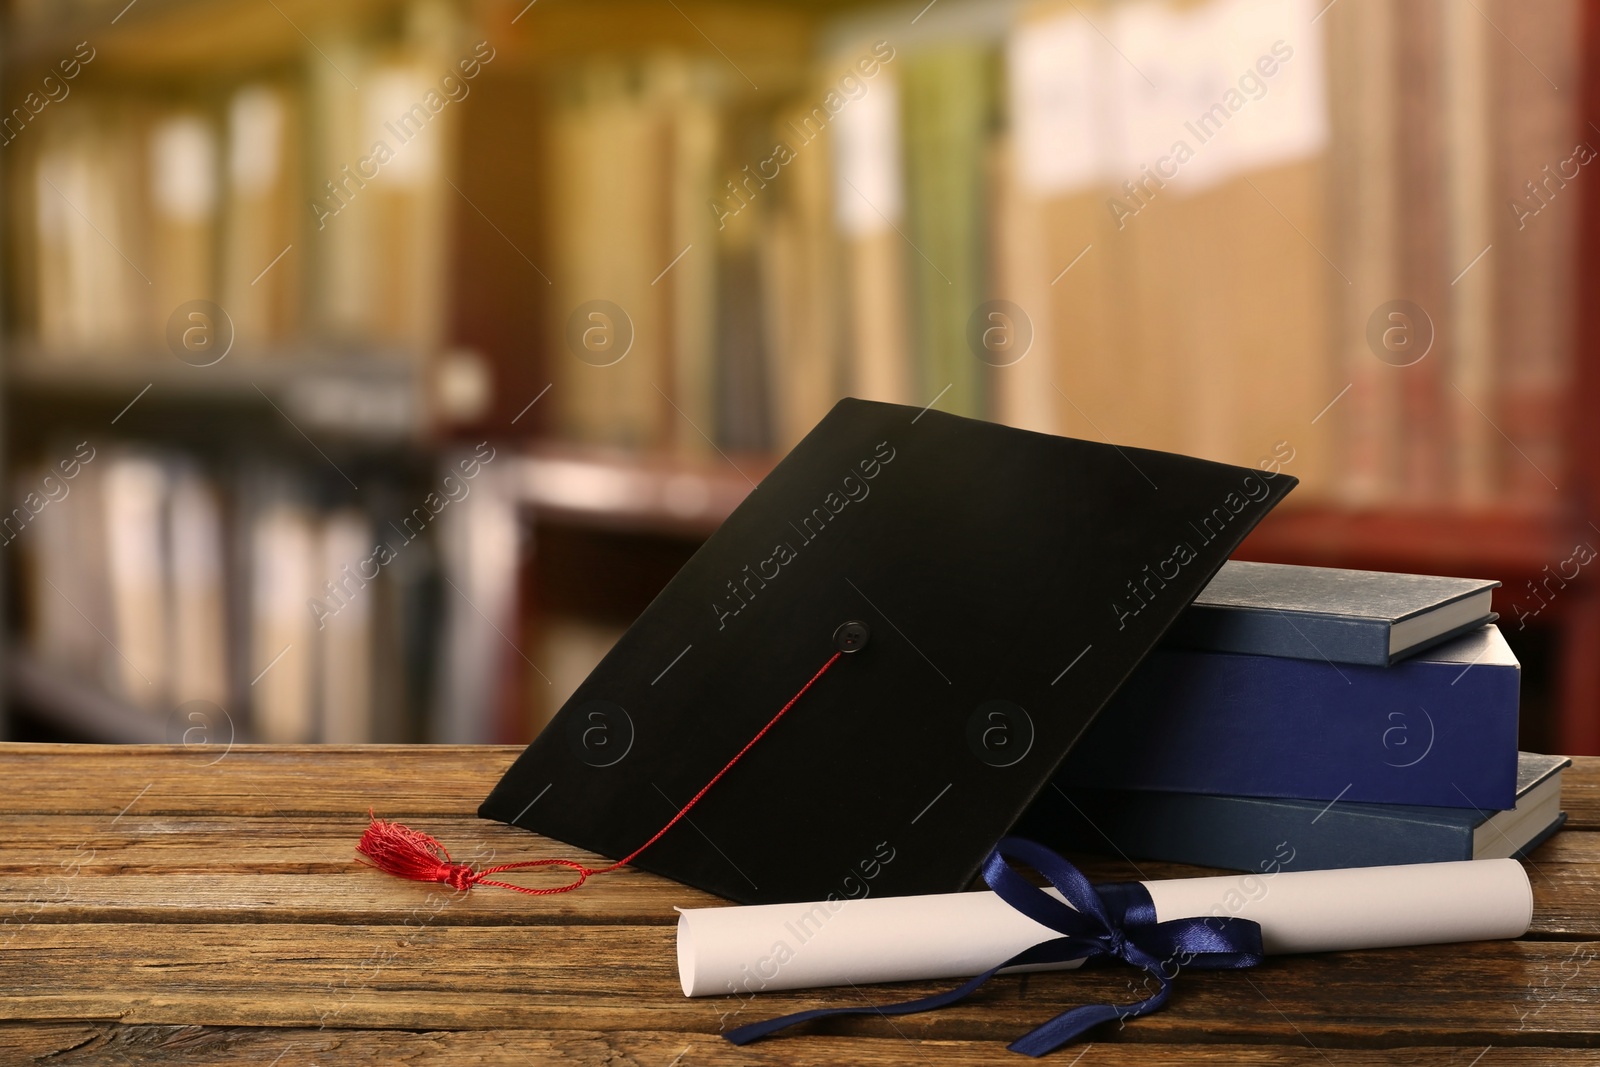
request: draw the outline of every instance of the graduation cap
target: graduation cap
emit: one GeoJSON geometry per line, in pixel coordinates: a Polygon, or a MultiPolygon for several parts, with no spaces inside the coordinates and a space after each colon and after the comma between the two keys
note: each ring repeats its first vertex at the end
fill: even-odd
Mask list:
{"type": "Polygon", "coordinates": [[[960,891],[1046,783],[1090,721],[1248,532],[1296,483],[1293,477],[1165,453],[1051,436],[910,407],[845,399],[781,461],[667,585],[492,790],[478,812],[746,904],[960,891]]]}

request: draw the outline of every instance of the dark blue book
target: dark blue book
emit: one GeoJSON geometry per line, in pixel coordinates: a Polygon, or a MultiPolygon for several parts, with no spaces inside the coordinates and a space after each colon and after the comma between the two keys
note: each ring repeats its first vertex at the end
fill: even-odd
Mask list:
{"type": "Polygon", "coordinates": [[[1209,650],[1379,666],[1388,665],[1495,620],[1490,601],[1499,581],[1275,564],[1229,560],[1167,633],[1167,643],[1209,650]]]}
{"type": "Polygon", "coordinates": [[[1381,667],[1159,647],[1146,657],[1065,758],[1058,779],[1073,786],[1306,799],[1507,809],[1515,805],[1519,665],[1496,626],[1488,625],[1393,666],[1381,667]]]}
{"type": "Polygon", "coordinates": [[[1319,869],[1506,857],[1530,851],[1558,830],[1566,818],[1561,810],[1560,771],[1571,763],[1566,757],[1521,753],[1518,760],[1517,803],[1512,810],[1495,812],[1456,808],[1285,800],[1113,790],[1047,788],[1016,831],[1065,851],[1101,852],[1133,859],[1161,860],[1252,871],[1319,869]]]}

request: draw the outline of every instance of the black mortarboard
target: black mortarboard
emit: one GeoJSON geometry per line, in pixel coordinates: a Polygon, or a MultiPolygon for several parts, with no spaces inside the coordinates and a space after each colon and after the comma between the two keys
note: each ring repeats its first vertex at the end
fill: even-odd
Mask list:
{"type": "Polygon", "coordinates": [[[1258,520],[1296,483],[1292,477],[1170,454],[1039,434],[916,408],[844,399],[758,486],[661,592],[497,785],[478,812],[610,857],[626,857],[653,836],[755,736],[837,650],[855,644],[677,825],[632,861],[633,865],[743,903],[960,891],[1050,777],[1087,724],[1258,520]]]}

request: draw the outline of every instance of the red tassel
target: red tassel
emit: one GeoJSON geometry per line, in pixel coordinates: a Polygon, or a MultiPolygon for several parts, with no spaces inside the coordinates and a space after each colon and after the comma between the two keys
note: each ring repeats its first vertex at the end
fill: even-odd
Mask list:
{"type": "MultiPolygon", "coordinates": [[[[413,880],[446,884],[460,892],[476,885],[486,885],[509,889],[531,895],[547,895],[566,892],[581,886],[589,876],[598,872],[572,860],[548,859],[506,864],[477,871],[468,863],[458,863],[452,860],[446,848],[432,836],[399,824],[379,819],[369,810],[371,821],[356,849],[373,861],[367,865],[394,875],[413,880]],[[578,872],[578,879],[566,885],[546,888],[531,888],[491,879],[487,876],[507,870],[540,866],[564,866],[578,872]]],[[[620,863],[602,870],[615,869],[620,863]]]]}
{"type": "Polygon", "coordinates": [[[429,835],[398,824],[379,819],[369,810],[371,822],[357,846],[356,850],[373,860],[369,865],[398,876],[414,880],[449,884],[460,891],[471,884],[473,872],[470,865],[454,863],[443,845],[429,835]]]}
{"type": "Polygon", "coordinates": [[[509,889],[530,895],[550,895],[570,891],[583,885],[590,876],[613,871],[628,864],[676,825],[735,764],[758,742],[843,655],[836,651],[820,669],[735,756],[651,838],[627,856],[603,868],[594,869],[569,859],[547,859],[506,864],[475,871],[469,863],[455,863],[443,845],[428,834],[377,818],[369,808],[370,823],[356,849],[371,860],[370,866],[407,879],[446,884],[460,892],[479,884],[509,889]],[[507,870],[542,866],[564,866],[578,873],[575,882],[547,888],[530,888],[486,877],[507,870]]]}
{"type": "Polygon", "coordinates": [[[479,884],[511,889],[531,895],[547,895],[569,891],[583,884],[595,871],[577,862],[563,859],[548,859],[501,865],[477,871],[468,863],[454,863],[445,847],[433,837],[400,824],[379,819],[369,810],[371,821],[356,848],[372,860],[369,865],[394,875],[413,880],[446,884],[459,892],[479,884]],[[537,889],[491,880],[486,876],[506,870],[538,866],[566,866],[578,872],[578,879],[567,885],[537,889]]]}

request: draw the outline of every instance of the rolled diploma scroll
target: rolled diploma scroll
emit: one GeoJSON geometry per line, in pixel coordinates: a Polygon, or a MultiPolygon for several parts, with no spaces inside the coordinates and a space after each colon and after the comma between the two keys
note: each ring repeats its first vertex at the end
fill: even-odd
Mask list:
{"type": "MultiPolygon", "coordinates": [[[[980,892],[741,907],[679,909],[678,962],[684,995],[695,996],[971,976],[985,971],[1026,948],[1059,935],[986,891],[980,892]]],[[[1183,917],[1235,916],[1259,922],[1267,954],[1346,950],[1519,937],[1530,927],[1532,913],[1531,885],[1521,864],[1512,858],[1144,882],[1160,921],[1183,917]]]]}

